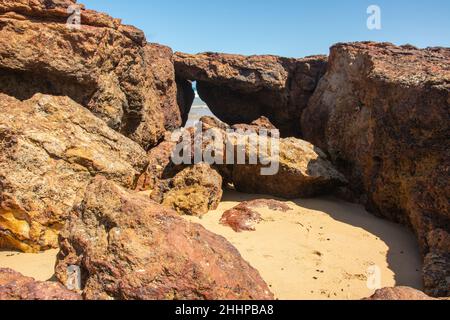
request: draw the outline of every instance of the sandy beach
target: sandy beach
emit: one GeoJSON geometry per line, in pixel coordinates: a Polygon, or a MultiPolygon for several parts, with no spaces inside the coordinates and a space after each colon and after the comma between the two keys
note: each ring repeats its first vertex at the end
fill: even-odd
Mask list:
{"type": "MultiPolygon", "coordinates": [[[[375,291],[367,288],[368,268],[375,265],[381,269],[381,283],[383,287],[403,285],[421,289],[421,261],[416,241],[412,233],[403,227],[378,218],[367,213],[362,207],[331,198],[319,198],[286,202],[293,210],[284,213],[263,209],[257,209],[262,214],[264,221],[257,226],[256,231],[236,233],[231,228],[218,224],[224,211],[233,207],[241,201],[264,198],[263,196],[241,194],[233,191],[226,191],[223,200],[218,209],[209,213],[201,219],[192,217],[185,217],[191,221],[202,224],[205,228],[226,238],[239,250],[244,259],[259,271],[278,299],[360,299],[369,296],[375,291]]],[[[25,254],[14,252],[0,252],[0,267],[10,268],[40,280],[52,279],[57,250],[52,250],[41,254],[25,254]]]]}
{"type": "Polygon", "coordinates": [[[32,277],[40,281],[44,281],[51,280],[54,275],[54,268],[56,261],[56,256],[59,250],[51,250],[37,254],[29,254],[7,251],[0,251],[0,268],[9,268],[21,273],[26,276],[32,277]]]}
{"type": "Polygon", "coordinates": [[[360,299],[372,295],[375,291],[368,288],[368,269],[372,266],[378,266],[381,272],[381,287],[401,285],[422,289],[421,270],[421,260],[416,241],[412,233],[404,227],[378,218],[366,212],[363,207],[331,198],[319,198],[286,202],[293,210],[285,213],[272,211],[267,209],[258,209],[264,220],[253,232],[236,233],[231,228],[218,224],[223,212],[233,207],[242,201],[264,198],[264,196],[248,195],[227,191],[218,209],[209,213],[201,219],[191,217],[187,219],[201,224],[207,229],[225,237],[238,249],[243,257],[259,271],[278,299],[288,300],[331,299],[360,299]]]}

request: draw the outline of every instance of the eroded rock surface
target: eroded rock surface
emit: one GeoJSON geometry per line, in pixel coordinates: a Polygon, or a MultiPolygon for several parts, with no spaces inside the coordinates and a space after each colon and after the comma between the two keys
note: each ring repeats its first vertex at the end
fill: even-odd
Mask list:
{"type": "Polygon", "coordinates": [[[61,238],[61,248],[56,269],[57,278],[64,284],[68,278],[68,266],[79,266],[81,270],[83,297],[89,299],[208,299],[214,300],[229,299],[274,299],[269,289],[256,270],[243,260],[235,248],[223,238],[207,231],[201,226],[187,222],[173,211],[162,207],[144,196],[127,192],[113,183],[99,176],[88,188],[83,203],[73,215],[61,238]]]}
{"type": "Polygon", "coordinates": [[[407,287],[395,287],[393,288],[385,288],[377,290],[375,294],[366,300],[383,300],[385,301],[390,300],[411,301],[434,300],[438,300],[432,298],[424,293],[415,289],[407,287]]]}
{"type": "Polygon", "coordinates": [[[202,128],[204,131],[209,130],[215,128],[226,131],[226,130],[231,129],[231,127],[217,119],[217,118],[209,116],[204,116],[199,119],[199,120],[202,124],[202,128]]]}
{"type": "Polygon", "coordinates": [[[38,251],[58,247],[57,234],[62,227],[72,207],[81,201],[86,187],[95,175],[102,175],[126,187],[133,187],[137,178],[145,168],[147,163],[146,154],[138,144],[109,128],[104,122],[67,97],[55,97],[39,94],[23,102],[0,93],[0,248],[8,248],[26,251],[38,251]]]}
{"type": "Polygon", "coordinates": [[[176,148],[176,142],[172,142],[168,135],[167,139],[158,146],[149,151],[148,156],[149,164],[146,170],[139,179],[137,185],[136,190],[149,195],[151,199],[166,206],[175,210],[180,214],[199,216],[205,215],[208,211],[216,209],[222,198],[222,187],[223,181],[221,175],[209,165],[203,163],[188,165],[175,165],[172,161],[172,155],[176,148]]]}
{"type": "Polygon", "coordinates": [[[192,55],[181,53],[175,53],[175,69],[178,77],[185,79],[196,80],[199,95],[217,117],[230,125],[241,124],[249,124],[262,116],[266,116],[281,132],[285,136],[300,135],[299,119],[326,68],[327,58],[323,56],[317,56],[300,59],[293,59],[274,56],[247,56],[212,53],[207,53],[192,55]]]}
{"type": "Polygon", "coordinates": [[[37,281],[32,278],[23,276],[21,274],[10,269],[0,269],[0,300],[76,300],[82,300],[81,296],[68,290],[63,286],[56,282],[43,282],[37,281]]]}
{"type": "Polygon", "coordinates": [[[222,179],[221,175],[207,164],[202,163],[187,168],[178,173],[169,183],[169,190],[163,194],[162,204],[173,209],[181,214],[197,216],[201,216],[217,208],[222,198],[222,179]]]}
{"type": "MultiPolygon", "coordinates": [[[[163,181],[174,177],[181,169],[177,168],[172,162],[171,158],[176,146],[176,142],[173,142],[168,139],[159,144],[157,147],[153,148],[149,151],[147,156],[149,163],[145,171],[138,180],[136,188],[136,191],[149,192],[152,199],[157,202],[161,202],[162,200],[164,189],[161,185],[163,181]]],[[[166,183],[166,184],[168,188],[168,183],[166,183]]]]}
{"type": "Polygon", "coordinates": [[[437,229],[450,233],[450,135],[450,49],[434,48],[419,50],[410,46],[399,47],[385,43],[351,43],[335,45],[332,49],[327,73],[323,78],[303,115],[302,128],[306,139],[329,153],[334,163],[350,179],[350,185],[357,191],[366,195],[368,209],[390,219],[412,226],[417,235],[426,258],[426,270],[433,270],[434,277],[440,274],[440,280],[426,277],[427,293],[436,296],[450,296],[450,279],[448,273],[450,269],[449,249],[437,249],[430,239],[430,233],[437,229]]]}
{"type": "MultiPolygon", "coordinates": [[[[271,161],[271,165],[264,164],[259,159],[257,165],[249,164],[242,165],[238,164],[233,166],[233,181],[234,185],[238,191],[246,193],[271,195],[289,199],[304,197],[312,197],[326,194],[332,191],[337,187],[345,184],[346,180],[344,176],[336,170],[327,157],[320,149],[305,141],[294,138],[279,139],[279,156],[276,155],[275,148],[271,146],[271,142],[262,142],[270,148],[257,153],[259,158],[265,159],[265,161],[271,161]],[[272,168],[263,174],[262,168],[272,168]]],[[[246,148],[247,157],[252,153],[251,149],[246,148]]],[[[260,141],[265,139],[259,137],[260,141]]]]}
{"type": "Polygon", "coordinates": [[[249,124],[237,124],[232,126],[232,129],[236,130],[256,132],[256,133],[260,134],[262,133],[270,136],[271,135],[271,131],[274,130],[274,131],[278,130],[270,121],[267,117],[262,116],[249,124]]]}
{"type": "Polygon", "coordinates": [[[434,289],[428,290],[430,294],[437,297],[450,297],[450,234],[442,229],[434,229],[428,233],[427,240],[428,245],[431,249],[426,255],[424,261],[424,266],[423,271],[425,287],[434,289]]]}
{"type": "Polygon", "coordinates": [[[158,144],[166,129],[180,128],[189,111],[186,107],[177,105],[177,88],[172,61],[172,53],[169,48],[154,44],[147,44],[143,31],[123,24],[119,20],[91,10],[86,10],[81,6],[81,25],[79,29],[69,28],[67,22],[72,13],[68,13],[68,7],[77,2],[69,0],[1,0],[0,5],[0,91],[22,100],[27,100],[37,93],[44,93],[52,95],[68,96],[108,123],[110,127],[124,134],[147,149],[158,144]]]}
{"type": "Polygon", "coordinates": [[[153,77],[153,82],[156,89],[154,93],[157,97],[160,105],[161,111],[164,116],[164,128],[168,131],[173,131],[185,125],[188,119],[188,117],[195,95],[190,82],[176,79],[173,61],[173,52],[169,47],[154,43],[146,45],[145,49],[147,62],[149,66],[149,70],[146,75],[148,77],[153,77]]]}

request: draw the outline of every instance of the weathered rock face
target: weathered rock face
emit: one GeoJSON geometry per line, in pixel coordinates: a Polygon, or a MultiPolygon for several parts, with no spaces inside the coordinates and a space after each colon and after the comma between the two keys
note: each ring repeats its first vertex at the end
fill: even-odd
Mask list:
{"type": "Polygon", "coordinates": [[[270,121],[269,119],[263,116],[248,124],[237,124],[232,126],[232,129],[237,130],[245,131],[249,131],[259,133],[260,133],[263,129],[267,135],[270,135],[271,130],[278,130],[270,121]]]}
{"type": "Polygon", "coordinates": [[[172,131],[185,125],[188,119],[189,112],[195,96],[191,83],[186,80],[176,80],[173,59],[173,51],[168,47],[153,43],[147,45],[145,48],[147,62],[149,65],[148,77],[152,76],[156,91],[154,93],[158,98],[161,110],[164,116],[164,128],[168,131],[172,131]]]}
{"type": "Polygon", "coordinates": [[[428,290],[431,295],[438,297],[450,297],[450,234],[442,229],[434,229],[428,233],[427,241],[430,251],[425,257],[423,271],[425,287],[428,288],[434,288],[428,290]]]}
{"type": "MultiPolygon", "coordinates": [[[[190,139],[188,146],[190,146],[190,163],[198,164],[195,156],[198,152],[212,158],[205,160],[205,158],[199,161],[214,161],[213,168],[222,176],[224,184],[230,183],[239,191],[246,193],[273,195],[284,198],[312,197],[327,194],[346,184],[346,178],[336,170],[323,152],[306,141],[294,138],[280,139],[276,136],[260,135],[258,126],[254,125],[251,132],[244,134],[237,132],[225,132],[222,124],[210,118],[205,118],[206,122],[199,128],[189,128],[184,131],[190,139]]],[[[154,193],[158,195],[164,193],[173,188],[172,179],[162,185],[161,191],[154,193]]],[[[175,166],[165,164],[165,168],[162,172],[173,174],[172,177],[180,171],[175,166]]],[[[214,185],[218,185],[218,180],[214,178],[214,185]]],[[[182,178],[189,180],[189,174],[182,178]]],[[[211,192],[218,188],[209,188],[211,192]]],[[[169,156],[169,152],[165,152],[165,156],[169,156]]],[[[153,173],[146,174],[151,177],[153,173]]],[[[158,201],[159,197],[153,199],[158,201]]],[[[178,150],[174,153],[178,155],[178,150]]],[[[170,159],[165,162],[170,163],[170,159]]],[[[206,181],[202,179],[198,181],[206,181]]]]}
{"type": "Polygon", "coordinates": [[[163,181],[172,178],[181,170],[174,165],[171,160],[172,153],[173,153],[177,144],[169,139],[159,144],[158,146],[150,150],[147,157],[149,162],[145,172],[139,177],[136,188],[137,191],[147,192],[151,192],[150,197],[157,202],[161,202],[164,190],[160,187],[163,181]]]}
{"type": "Polygon", "coordinates": [[[172,54],[169,48],[147,43],[143,32],[130,26],[122,25],[119,20],[81,7],[81,25],[79,29],[69,28],[67,24],[70,15],[67,11],[70,5],[74,5],[76,1],[66,0],[55,1],[51,0],[2,0],[0,4],[0,91],[22,100],[30,99],[35,93],[44,93],[53,95],[68,96],[107,122],[109,126],[134,140],[146,149],[156,145],[161,139],[166,129],[178,128],[189,111],[183,105],[180,109],[177,104],[177,88],[172,61],[172,54]]]}
{"type": "Polygon", "coordinates": [[[81,272],[83,297],[89,299],[208,299],[214,300],[227,299],[272,299],[273,296],[257,271],[247,264],[235,249],[223,238],[207,231],[199,225],[186,222],[173,211],[162,207],[142,195],[129,193],[103,178],[98,177],[88,189],[82,204],[72,217],[61,237],[61,250],[56,268],[56,275],[62,283],[66,283],[68,276],[67,271],[69,266],[80,266],[81,272]]]}
{"type": "Polygon", "coordinates": [[[302,128],[306,139],[329,153],[333,161],[350,180],[353,188],[367,195],[369,209],[393,220],[410,225],[416,232],[425,254],[430,253],[427,259],[427,269],[433,269],[430,264],[439,264],[440,273],[443,278],[427,281],[427,293],[434,295],[450,295],[450,284],[448,274],[450,268],[449,251],[434,248],[429,239],[429,233],[438,228],[450,233],[450,168],[450,49],[435,48],[420,50],[410,47],[397,47],[389,44],[365,43],[337,44],[332,49],[327,73],[322,80],[303,115],[302,128]]]}
{"type": "Polygon", "coordinates": [[[68,290],[60,284],[55,282],[44,282],[36,281],[32,278],[26,277],[10,269],[0,269],[0,300],[76,300],[81,300],[81,296],[68,290]]]}
{"type": "MultiPolygon", "coordinates": [[[[333,166],[322,151],[305,141],[293,138],[280,139],[279,146],[279,156],[278,158],[271,147],[260,153],[258,157],[273,161],[271,166],[275,168],[274,163],[278,162],[279,169],[272,174],[263,175],[261,170],[270,166],[258,161],[257,165],[248,164],[244,165],[234,165],[233,172],[233,183],[237,190],[245,193],[264,194],[272,195],[289,199],[303,197],[311,197],[326,194],[332,191],[337,187],[345,184],[346,180],[333,166]]],[[[249,157],[250,149],[246,149],[247,157],[249,157]]],[[[270,146],[270,142],[265,144],[270,146]]]]}
{"type": "Polygon", "coordinates": [[[215,128],[225,131],[229,129],[231,129],[231,127],[217,119],[217,118],[209,116],[202,116],[199,121],[202,123],[202,129],[205,131],[215,128]]]}
{"type": "Polygon", "coordinates": [[[202,163],[194,165],[175,165],[172,161],[172,154],[175,150],[176,146],[176,142],[172,142],[168,136],[168,139],[148,152],[149,164],[144,174],[142,174],[137,183],[136,190],[148,194],[153,201],[160,203],[167,207],[171,208],[181,214],[197,216],[201,216],[212,210],[216,209],[222,198],[222,185],[223,183],[221,175],[207,164],[202,163]]]}
{"type": "Polygon", "coordinates": [[[396,287],[392,288],[384,288],[376,291],[374,295],[369,298],[364,300],[381,300],[385,301],[390,300],[411,301],[434,300],[438,300],[432,298],[428,296],[422,292],[408,287],[396,287]]]}
{"type": "Polygon", "coordinates": [[[281,132],[285,136],[300,135],[299,120],[303,111],[319,80],[326,70],[326,56],[309,57],[304,59],[292,59],[273,56],[246,56],[211,53],[192,55],[180,53],[175,53],[175,68],[177,76],[183,79],[196,80],[198,92],[202,100],[206,102],[211,110],[219,119],[231,125],[238,124],[249,124],[262,116],[266,116],[281,132]]]}
{"type": "Polygon", "coordinates": [[[171,207],[179,213],[188,215],[201,216],[217,208],[222,198],[222,178],[220,174],[213,169],[207,164],[201,163],[185,169],[176,175],[169,183],[169,190],[163,196],[162,204],[167,207],[171,207]]]}
{"type": "Polygon", "coordinates": [[[256,225],[262,221],[262,216],[256,209],[266,207],[272,210],[278,211],[285,212],[292,210],[288,205],[279,201],[271,199],[259,199],[255,200],[243,202],[229,210],[224,213],[220,221],[221,224],[231,227],[235,232],[250,231],[256,231],[256,225]]]}
{"type": "Polygon", "coordinates": [[[23,102],[0,93],[0,248],[8,248],[26,251],[37,251],[57,247],[57,233],[62,227],[72,207],[81,201],[86,187],[95,175],[102,175],[126,187],[133,187],[137,178],[144,170],[147,163],[145,152],[139,145],[111,129],[101,120],[94,116],[90,112],[67,97],[55,97],[37,94],[29,100],[23,102]]]}

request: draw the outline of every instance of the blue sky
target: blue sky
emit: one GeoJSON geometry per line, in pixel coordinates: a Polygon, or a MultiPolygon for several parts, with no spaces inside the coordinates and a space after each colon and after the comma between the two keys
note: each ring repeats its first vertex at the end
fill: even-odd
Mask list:
{"type": "Polygon", "coordinates": [[[419,47],[436,46],[450,46],[450,0],[370,0],[324,0],[320,1],[290,0],[113,0],[81,0],[88,8],[106,12],[115,17],[123,19],[124,23],[134,25],[145,31],[148,42],[156,42],[170,46],[176,51],[192,53],[208,51],[248,54],[273,54],[292,57],[300,57],[313,54],[328,53],[328,49],[333,43],[364,40],[387,41],[399,44],[412,44],[419,47]],[[378,5],[381,9],[382,30],[369,30],[366,25],[368,15],[365,10],[372,4],[378,5]]]}

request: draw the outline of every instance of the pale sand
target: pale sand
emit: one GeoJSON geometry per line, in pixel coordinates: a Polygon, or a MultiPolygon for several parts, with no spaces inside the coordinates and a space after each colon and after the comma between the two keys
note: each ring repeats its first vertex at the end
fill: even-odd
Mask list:
{"type": "Polygon", "coordinates": [[[9,268],[40,281],[46,281],[51,279],[54,275],[54,269],[56,261],[56,256],[59,250],[50,250],[45,252],[37,254],[27,254],[14,252],[0,251],[0,268],[9,268]]]}
{"type": "MultiPolygon", "coordinates": [[[[382,286],[404,285],[422,289],[421,280],[421,261],[416,241],[413,235],[405,228],[370,215],[360,206],[350,204],[331,198],[323,198],[286,202],[295,210],[284,213],[258,209],[263,215],[265,221],[258,225],[255,232],[236,233],[231,228],[219,225],[222,213],[242,201],[265,197],[227,191],[218,209],[209,213],[201,219],[186,216],[186,219],[202,224],[206,228],[225,237],[237,247],[243,257],[258,270],[279,299],[359,299],[370,296],[374,291],[367,288],[367,269],[372,265],[380,266],[382,277],[382,286]]],[[[57,249],[39,254],[21,254],[13,252],[0,252],[0,267],[10,268],[41,281],[51,279],[53,275],[57,249]]]]}
{"type": "Polygon", "coordinates": [[[376,264],[381,270],[381,287],[389,287],[397,285],[404,285],[422,289],[421,271],[422,265],[417,243],[412,233],[404,227],[378,218],[366,212],[363,207],[331,198],[320,198],[287,202],[294,210],[284,213],[263,209],[256,209],[263,215],[264,221],[256,227],[256,231],[236,233],[231,228],[218,224],[224,211],[235,206],[241,201],[264,198],[264,196],[248,195],[227,191],[218,209],[209,213],[201,219],[189,217],[188,220],[202,224],[206,229],[223,236],[236,246],[245,260],[255,267],[270,286],[277,298],[285,300],[332,299],[360,299],[372,295],[375,291],[368,288],[368,268],[376,264]]]}

